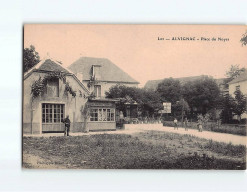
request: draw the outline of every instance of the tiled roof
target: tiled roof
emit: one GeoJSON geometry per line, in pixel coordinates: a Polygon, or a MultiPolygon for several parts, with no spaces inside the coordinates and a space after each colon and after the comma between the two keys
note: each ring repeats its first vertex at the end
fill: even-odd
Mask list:
{"type": "Polygon", "coordinates": [[[247,71],[244,71],[244,72],[239,75],[239,76],[228,83],[229,84],[238,83],[236,82],[246,81],[247,79],[247,71]]]}
{"type": "Polygon", "coordinates": [[[69,73],[69,71],[61,66],[60,64],[59,66],[59,62],[52,61],[51,59],[46,59],[38,68],[38,70],[51,71],[56,71],[60,72],[69,73]]]}
{"type": "Polygon", "coordinates": [[[66,68],[61,66],[61,63],[55,60],[49,59],[50,58],[46,58],[42,60],[37,64],[33,67],[27,72],[24,75],[24,80],[30,76],[34,71],[51,71],[62,72],[72,76],[79,84],[83,89],[89,93],[88,89],[87,89],[71,71],[66,68]]]}
{"type": "Polygon", "coordinates": [[[136,83],[140,83],[134,79],[109,60],[105,58],[99,58],[85,57],[81,57],[76,61],[69,66],[68,68],[73,72],[76,74],[81,72],[83,76],[83,80],[89,80],[92,75],[92,65],[99,65],[101,66],[100,71],[101,76],[100,80],[103,81],[119,82],[136,83]]]}

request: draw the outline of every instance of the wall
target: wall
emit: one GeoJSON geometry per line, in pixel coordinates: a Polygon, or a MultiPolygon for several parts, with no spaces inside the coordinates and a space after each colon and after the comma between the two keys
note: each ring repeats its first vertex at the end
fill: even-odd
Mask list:
{"type": "Polygon", "coordinates": [[[101,131],[99,130],[116,130],[116,122],[88,122],[89,131],[93,131],[97,130],[101,131]]]}
{"type": "Polygon", "coordinates": [[[245,81],[234,83],[229,85],[229,94],[233,96],[234,98],[234,93],[236,90],[236,86],[240,85],[238,86],[240,86],[240,90],[243,94],[247,95],[247,80],[245,81]]]}
{"type": "Polygon", "coordinates": [[[83,121],[84,121],[83,117],[81,113],[81,109],[84,105],[87,100],[84,97],[85,91],[79,84],[72,76],[66,76],[66,81],[69,83],[73,90],[77,91],[77,94],[75,98],[70,94],[68,92],[68,96],[64,95],[65,85],[60,79],[59,82],[59,97],[48,97],[45,95],[35,98],[32,104],[31,101],[31,87],[35,80],[39,80],[39,77],[43,78],[46,73],[33,72],[29,77],[24,80],[23,97],[23,133],[26,134],[31,133],[31,104],[33,109],[33,115],[32,130],[34,134],[41,133],[41,103],[58,103],[65,104],[65,116],[69,115],[71,122],[71,131],[74,132],[82,131],[83,121]],[[79,89],[82,93],[82,97],[79,96],[79,89]]]}

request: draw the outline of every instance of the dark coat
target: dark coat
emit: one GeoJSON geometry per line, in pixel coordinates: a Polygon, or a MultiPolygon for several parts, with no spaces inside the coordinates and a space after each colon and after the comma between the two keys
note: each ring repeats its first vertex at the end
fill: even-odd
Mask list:
{"type": "Polygon", "coordinates": [[[71,123],[69,118],[65,118],[63,121],[63,124],[64,122],[66,127],[70,127],[70,123],[71,123]]]}

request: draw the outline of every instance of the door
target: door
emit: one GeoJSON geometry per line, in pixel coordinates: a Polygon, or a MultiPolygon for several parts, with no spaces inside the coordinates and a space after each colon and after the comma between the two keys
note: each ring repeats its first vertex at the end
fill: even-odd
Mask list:
{"type": "Polygon", "coordinates": [[[64,128],[64,123],[62,123],[62,119],[64,118],[64,104],[58,104],[42,103],[42,132],[63,132],[65,127],[64,128]]]}

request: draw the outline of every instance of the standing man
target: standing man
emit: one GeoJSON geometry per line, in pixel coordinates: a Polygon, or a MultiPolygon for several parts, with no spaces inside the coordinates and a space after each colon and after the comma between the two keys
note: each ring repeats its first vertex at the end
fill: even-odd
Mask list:
{"type": "Polygon", "coordinates": [[[177,128],[178,131],[178,122],[176,118],[174,120],[174,130],[177,128]]]}
{"type": "Polygon", "coordinates": [[[69,115],[65,116],[67,117],[61,122],[65,123],[65,127],[64,136],[67,136],[65,135],[69,136],[70,126],[70,122],[71,124],[69,117],[69,115]]]}

